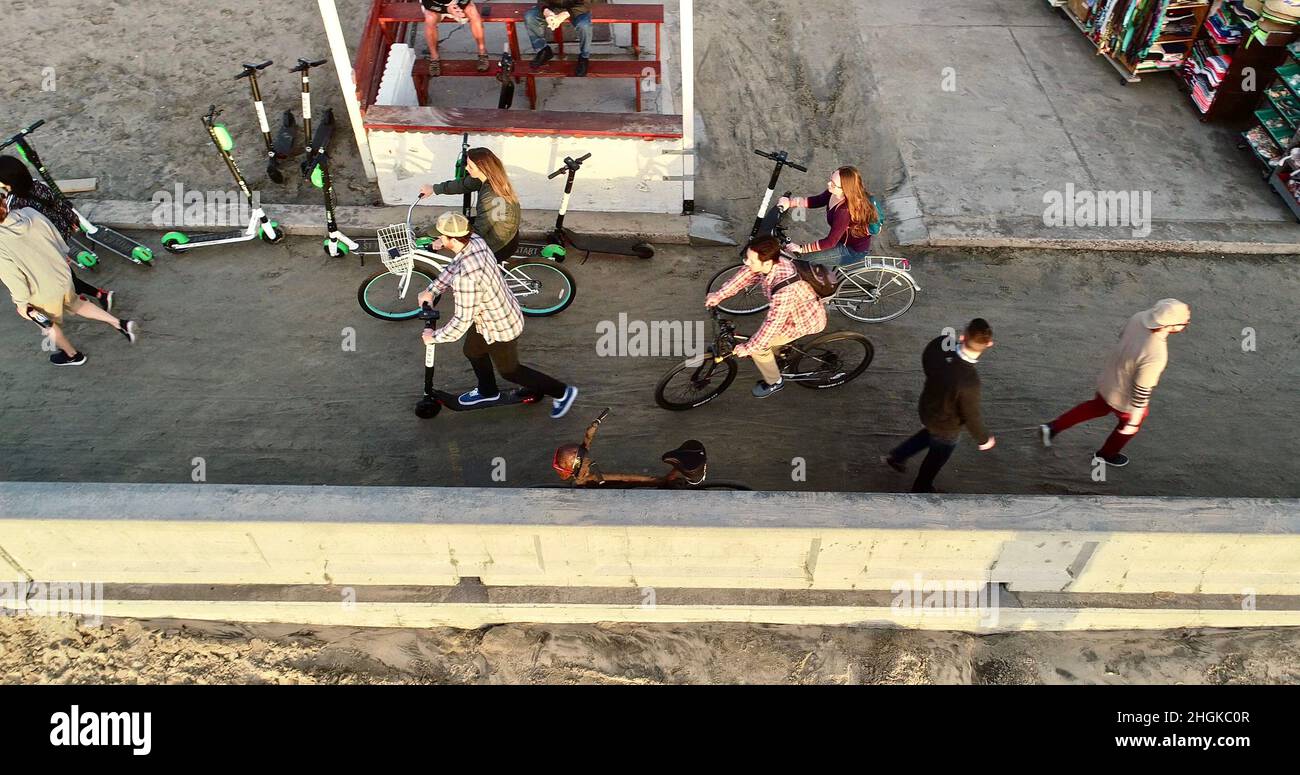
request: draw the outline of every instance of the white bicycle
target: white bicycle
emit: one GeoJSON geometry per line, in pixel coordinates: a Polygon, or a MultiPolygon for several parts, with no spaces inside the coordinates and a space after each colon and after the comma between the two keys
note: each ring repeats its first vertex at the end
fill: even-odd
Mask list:
{"type": "MultiPolygon", "coordinates": [[[[835,268],[838,282],[835,294],[823,300],[828,309],[834,309],[855,320],[868,323],[882,323],[899,317],[907,312],[913,304],[920,287],[910,273],[909,261],[901,258],[870,256],[859,262],[835,268]]],[[[719,309],[733,315],[750,315],[764,310],[770,305],[760,284],[755,284],[718,305],[719,309]]],[[[745,266],[741,264],[724,268],[714,276],[707,288],[710,293],[717,291],[745,266]]]]}
{"type": "MultiPolygon", "coordinates": [[[[428,250],[433,239],[415,237],[410,225],[413,211],[421,198],[417,197],[408,210],[406,222],[385,227],[378,231],[379,251],[384,268],[363,280],[358,290],[358,302],[366,313],[381,320],[399,321],[415,319],[421,312],[418,296],[454,259],[428,250]]],[[[521,310],[526,316],[541,317],[558,314],[571,304],[576,294],[576,282],[567,271],[552,262],[513,259],[499,263],[507,287],[519,302],[521,310]]]]}

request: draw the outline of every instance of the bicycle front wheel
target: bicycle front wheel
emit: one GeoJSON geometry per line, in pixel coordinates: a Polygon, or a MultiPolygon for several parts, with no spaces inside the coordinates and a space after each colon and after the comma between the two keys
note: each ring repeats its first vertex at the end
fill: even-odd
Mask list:
{"type": "MultiPolygon", "coordinates": [[[[740,293],[723,301],[718,305],[718,309],[729,314],[740,316],[754,314],[768,308],[769,302],[760,283],[755,283],[740,293]]],[[[708,285],[708,293],[716,292],[735,276],[746,268],[742,263],[724,269],[715,274],[708,285]]]]}
{"type": "Polygon", "coordinates": [[[684,411],[704,405],[723,393],[735,379],[738,369],[735,359],[729,358],[721,363],[714,362],[712,355],[705,355],[685,361],[672,369],[656,385],[655,398],[659,406],[670,411],[684,411]]]}
{"type": "Polygon", "coordinates": [[[889,267],[867,266],[848,273],[829,302],[829,306],[858,321],[870,323],[881,323],[898,318],[908,311],[916,299],[916,288],[903,272],[889,267]]]}
{"type": "Polygon", "coordinates": [[[505,273],[506,283],[520,305],[522,313],[528,316],[543,317],[558,314],[571,305],[576,294],[576,284],[570,273],[553,263],[547,262],[507,263],[505,273]]]}
{"type": "Polygon", "coordinates": [[[358,301],[362,309],[371,316],[386,321],[401,321],[413,319],[421,312],[417,296],[434,280],[436,274],[427,269],[417,266],[413,271],[404,297],[399,295],[402,277],[392,273],[385,269],[372,274],[363,281],[358,290],[358,301]]]}
{"type": "Polygon", "coordinates": [[[793,357],[785,374],[803,387],[815,389],[832,388],[846,383],[861,375],[869,366],[874,357],[874,347],[866,337],[855,332],[841,331],[817,337],[805,345],[791,348],[793,357]]]}

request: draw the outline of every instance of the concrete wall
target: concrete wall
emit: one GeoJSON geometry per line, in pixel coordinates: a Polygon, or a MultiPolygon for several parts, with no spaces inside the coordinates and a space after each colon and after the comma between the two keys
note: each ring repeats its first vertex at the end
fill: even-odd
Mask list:
{"type": "MultiPolygon", "coordinates": [[[[557,209],[563,194],[564,176],[549,181],[545,176],[562,166],[564,158],[592,154],[577,176],[570,208],[579,211],[644,213],[680,213],[683,189],[681,180],[664,180],[665,176],[681,176],[680,140],[649,140],[616,137],[590,138],[567,136],[527,136],[475,134],[470,138],[475,145],[489,148],[506,161],[511,179],[522,201],[531,209],[557,209]]],[[[461,135],[412,131],[402,132],[370,131],[369,136],[383,200],[389,204],[411,204],[422,184],[449,179],[461,150],[461,135]]],[[[442,196],[449,208],[458,206],[460,200],[442,196]]]]}
{"type": "MultiPolygon", "coordinates": [[[[0,581],[98,581],[110,584],[452,586],[470,576],[490,587],[675,588],[751,590],[892,590],[924,582],[1000,583],[1017,593],[1300,596],[1300,509],[1296,501],[1149,498],[917,496],[813,493],[585,493],[563,490],[283,487],[196,485],[81,485],[0,483],[0,581]]],[[[637,618],[637,606],[480,606],[462,610],[418,605],[399,616],[391,607],[372,615],[394,621],[471,621],[483,616],[564,617],[637,618]]],[[[825,606],[798,615],[774,606],[708,606],[678,609],[683,620],[862,619],[866,609],[825,606]]],[[[1078,615],[1022,611],[1016,615],[1025,627],[1060,620],[1083,626],[1078,615]]],[[[1245,621],[1233,611],[1192,611],[1184,621],[1245,621]]],[[[120,603],[131,611],[179,610],[175,600],[120,603]]],[[[1300,624],[1293,611],[1274,611],[1270,623],[1300,624]]],[[[1171,621],[1168,611],[1150,621],[1171,621]]]]}

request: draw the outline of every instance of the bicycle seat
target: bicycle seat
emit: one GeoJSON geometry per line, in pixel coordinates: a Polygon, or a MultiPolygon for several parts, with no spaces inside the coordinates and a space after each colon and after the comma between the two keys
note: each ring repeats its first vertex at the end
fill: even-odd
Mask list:
{"type": "Polygon", "coordinates": [[[663,454],[661,460],[683,474],[690,484],[697,484],[703,481],[707,462],[707,455],[704,445],[696,440],[688,440],[677,448],[663,454]]]}

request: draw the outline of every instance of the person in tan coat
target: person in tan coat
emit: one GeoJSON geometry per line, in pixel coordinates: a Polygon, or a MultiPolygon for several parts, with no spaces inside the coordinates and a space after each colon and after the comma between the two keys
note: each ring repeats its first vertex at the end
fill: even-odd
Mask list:
{"type": "Polygon", "coordinates": [[[1105,363],[1097,382],[1097,391],[1093,399],[1083,402],[1049,423],[1039,427],[1042,444],[1050,447],[1055,436],[1079,423],[1112,414],[1118,418],[1117,426],[1094,456],[1115,467],[1124,467],[1130,460],[1120,451],[1137,433],[1148,413],[1150,398],[1168,362],[1167,336],[1185,331],[1191,320],[1190,306],[1176,299],[1163,299],[1152,308],[1136,314],[1130,318],[1105,363]]]}
{"type": "Polygon", "coordinates": [[[65,260],[69,247],[49,220],[32,208],[11,209],[12,195],[0,196],[0,279],[9,291],[18,315],[39,325],[48,333],[57,349],[50,359],[55,366],[78,366],[85,363],[87,357],[71,344],[62,330],[63,314],[67,312],[111,325],[134,344],[138,326],[132,321],[119,319],[77,294],[74,287],[71,272],[65,260]]]}

